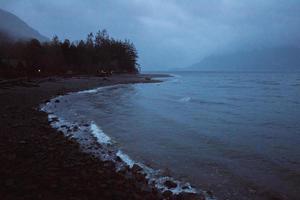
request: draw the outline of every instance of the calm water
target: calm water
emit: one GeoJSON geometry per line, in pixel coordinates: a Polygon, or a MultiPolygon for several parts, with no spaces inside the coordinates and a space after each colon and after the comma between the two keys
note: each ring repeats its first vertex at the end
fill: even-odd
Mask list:
{"type": "Polygon", "coordinates": [[[77,115],[94,121],[108,135],[116,142],[118,146],[132,158],[156,169],[162,169],[178,179],[190,182],[194,186],[211,191],[220,199],[272,199],[272,197],[280,197],[288,199],[300,199],[300,73],[214,73],[194,72],[192,73],[176,73],[174,77],[162,83],[154,84],[122,85],[108,88],[92,93],[84,93],[73,95],[72,103],[65,107],[64,112],[71,112],[77,115]]]}

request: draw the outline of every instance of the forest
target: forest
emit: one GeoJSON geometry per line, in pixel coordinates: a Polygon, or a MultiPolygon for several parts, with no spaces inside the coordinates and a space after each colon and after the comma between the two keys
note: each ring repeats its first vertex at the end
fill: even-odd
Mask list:
{"type": "Polygon", "coordinates": [[[98,75],[101,76],[110,75],[114,73],[139,73],[139,65],[137,62],[138,56],[137,51],[133,43],[128,40],[117,40],[109,36],[106,30],[96,32],[95,36],[93,33],[89,33],[86,39],[72,42],[67,39],[60,41],[58,37],[55,35],[51,41],[42,43],[36,39],[32,39],[28,41],[15,41],[11,39],[4,34],[0,34],[0,77],[10,78],[23,77],[33,77],[59,75],[76,74],[98,75]]]}

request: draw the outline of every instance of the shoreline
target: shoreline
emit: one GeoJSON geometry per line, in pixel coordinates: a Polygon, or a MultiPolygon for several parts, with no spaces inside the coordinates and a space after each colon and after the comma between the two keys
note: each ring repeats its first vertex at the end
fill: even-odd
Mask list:
{"type": "MultiPolygon", "coordinates": [[[[104,161],[111,161],[115,163],[118,171],[126,170],[129,166],[130,172],[140,176],[144,176],[148,182],[149,185],[154,186],[162,193],[167,192],[165,191],[172,192],[174,196],[183,193],[187,193],[195,195],[199,192],[188,183],[173,179],[173,177],[167,176],[159,169],[154,169],[141,162],[136,161],[130,158],[130,156],[120,150],[113,139],[103,131],[101,125],[96,124],[95,121],[84,118],[77,114],[73,117],[63,117],[61,111],[64,113],[69,113],[68,109],[65,110],[65,107],[69,107],[73,99],[79,98],[83,95],[87,95],[101,91],[110,88],[115,88],[122,87],[121,84],[105,86],[89,90],[85,90],[77,92],[68,93],[68,94],[51,99],[48,103],[41,105],[41,110],[48,113],[49,121],[53,128],[63,132],[65,136],[74,138],[80,145],[83,151],[94,155],[104,161]],[[140,169],[137,171],[132,169],[140,169]]],[[[70,114],[70,116],[74,116],[74,114],[70,114]]]]}
{"type": "Polygon", "coordinates": [[[77,142],[73,139],[67,137],[62,133],[52,128],[48,120],[48,115],[42,112],[37,109],[40,105],[55,97],[69,93],[111,85],[133,83],[152,83],[161,81],[152,78],[160,78],[163,76],[147,75],[118,75],[107,78],[91,77],[53,78],[43,81],[37,81],[32,83],[19,86],[6,86],[7,89],[0,88],[1,118],[1,128],[0,139],[5,142],[1,143],[0,148],[0,160],[2,164],[0,167],[1,179],[1,187],[0,192],[3,199],[30,199],[34,198],[49,199],[69,199],[71,198],[82,199],[195,199],[196,198],[183,194],[174,196],[169,193],[162,194],[156,189],[150,186],[144,177],[137,173],[128,178],[126,171],[116,172],[114,162],[102,161],[89,154],[82,152],[77,142]]]}

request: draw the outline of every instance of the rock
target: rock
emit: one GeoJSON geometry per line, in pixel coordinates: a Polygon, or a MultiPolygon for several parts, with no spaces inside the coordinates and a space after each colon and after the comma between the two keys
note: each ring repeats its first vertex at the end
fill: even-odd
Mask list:
{"type": "Polygon", "coordinates": [[[181,188],[184,190],[191,188],[190,187],[186,185],[181,188]]]}
{"type": "Polygon", "coordinates": [[[251,193],[256,193],[256,190],[252,189],[253,188],[248,188],[248,191],[251,193]]]}
{"type": "Polygon", "coordinates": [[[147,181],[145,177],[147,176],[143,173],[136,173],[135,176],[136,180],[140,182],[145,182],[146,184],[147,181]]]}
{"type": "Polygon", "coordinates": [[[163,192],[163,197],[165,198],[169,198],[174,194],[169,190],[165,190],[167,191],[163,192]]]}
{"type": "Polygon", "coordinates": [[[208,197],[213,198],[214,197],[213,193],[214,192],[209,190],[205,192],[208,197]]]}
{"type": "Polygon", "coordinates": [[[104,167],[112,169],[115,169],[115,163],[114,163],[110,161],[105,161],[103,164],[104,167]]]}
{"type": "Polygon", "coordinates": [[[52,119],[51,117],[50,123],[57,122],[59,122],[59,119],[57,117],[53,117],[52,119]]]}
{"type": "Polygon", "coordinates": [[[62,131],[57,131],[58,134],[63,135],[64,135],[64,132],[62,131]]]}
{"type": "Polygon", "coordinates": [[[164,184],[168,189],[175,188],[177,187],[177,183],[173,182],[175,181],[168,180],[167,181],[166,180],[164,184]]]}
{"type": "Polygon", "coordinates": [[[145,192],[152,193],[153,189],[153,188],[146,184],[143,184],[141,187],[142,191],[145,192]]]}
{"type": "Polygon", "coordinates": [[[74,126],[73,128],[73,132],[75,132],[79,130],[79,127],[78,126],[74,126]]]}
{"type": "Polygon", "coordinates": [[[131,170],[130,169],[128,166],[124,166],[119,172],[122,174],[129,174],[127,173],[131,170]]]}
{"type": "Polygon", "coordinates": [[[213,192],[209,190],[205,192],[208,194],[206,195],[213,196],[213,192]]]}
{"type": "Polygon", "coordinates": [[[197,194],[191,193],[181,192],[183,193],[178,194],[175,199],[182,200],[204,200],[206,199],[204,195],[202,194],[197,194]]]}
{"type": "Polygon", "coordinates": [[[143,169],[139,166],[140,165],[134,164],[132,168],[132,171],[135,173],[141,172],[143,169]]]}
{"type": "Polygon", "coordinates": [[[117,163],[118,162],[122,162],[122,160],[118,155],[116,158],[117,163]]]}

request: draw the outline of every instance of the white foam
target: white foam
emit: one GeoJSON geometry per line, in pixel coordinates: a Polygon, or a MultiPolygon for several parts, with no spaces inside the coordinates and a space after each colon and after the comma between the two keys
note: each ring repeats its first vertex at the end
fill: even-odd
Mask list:
{"type": "Polygon", "coordinates": [[[116,154],[116,155],[120,157],[122,161],[128,165],[129,167],[133,167],[133,166],[135,163],[136,162],[132,160],[128,155],[124,153],[120,150],[118,150],[116,154]]]}
{"type": "Polygon", "coordinates": [[[76,92],[79,94],[87,94],[92,93],[96,93],[102,88],[97,88],[95,89],[87,90],[76,92]]]}
{"type": "Polygon", "coordinates": [[[123,84],[115,84],[117,85],[112,85],[99,87],[94,89],[85,90],[77,92],[74,93],[81,94],[89,94],[96,93],[105,89],[118,87],[123,84]]]}
{"type": "Polygon", "coordinates": [[[198,192],[188,183],[181,183],[181,182],[176,180],[171,177],[159,177],[155,182],[155,186],[159,189],[164,192],[164,191],[168,190],[170,191],[174,194],[179,194],[183,192],[196,194],[198,192]],[[173,188],[168,189],[165,185],[164,183],[169,180],[177,184],[177,186],[173,188]]]}
{"type": "Polygon", "coordinates": [[[173,73],[169,74],[171,77],[177,78],[181,78],[183,76],[176,74],[171,74],[173,73]]]}
{"type": "Polygon", "coordinates": [[[68,122],[68,121],[60,117],[60,118],[57,116],[53,114],[48,114],[48,121],[51,123],[52,127],[53,127],[61,131],[65,134],[68,135],[68,130],[69,130],[74,127],[77,126],[77,127],[79,126],[75,123],[68,122]]]}
{"type": "Polygon", "coordinates": [[[92,133],[96,138],[99,143],[104,144],[112,144],[111,139],[108,135],[107,135],[97,126],[95,122],[91,122],[90,129],[92,133]]]}
{"type": "Polygon", "coordinates": [[[187,102],[191,101],[191,97],[184,97],[180,99],[179,98],[179,102],[187,102]]]}
{"type": "Polygon", "coordinates": [[[136,164],[140,166],[146,174],[146,178],[148,179],[149,183],[153,182],[154,183],[156,188],[157,188],[163,192],[168,190],[172,192],[174,194],[179,194],[183,192],[196,194],[197,193],[196,189],[192,187],[189,183],[183,183],[179,181],[175,180],[171,177],[165,176],[160,176],[160,172],[159,170],[155,170],[141,163],[136,162],[130,158],[127,154],[124,153],[120,150],[118,150],[116,154],[117,156],[121,158],[121,160],[131,168],[136,164]],[[176,183],[178,185],[174,188],[172,188],[168,189],[164,183],[168,180],[169,180],[176,183]]]}
{"type": "Polygon", "coordinates": [[[178,79],[171,79],[170,82],[173,83],[180,83],[180,80],[178,79]]]}
{"type": "Polygon", "coordinates": [[[57,116],[53,114],[48,114],[48,121],[51,122],[55,119],[57,118],[57,116]]]}

